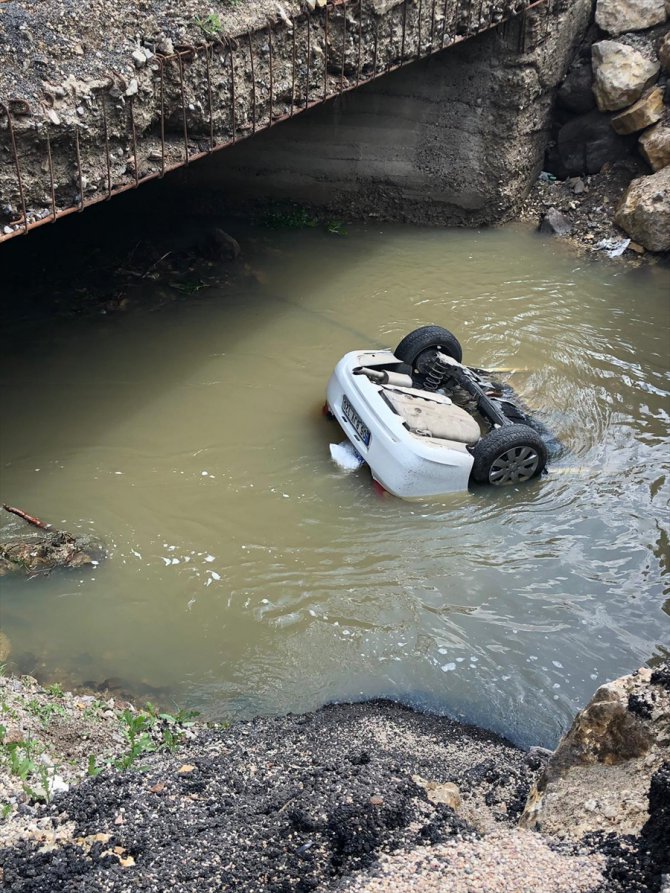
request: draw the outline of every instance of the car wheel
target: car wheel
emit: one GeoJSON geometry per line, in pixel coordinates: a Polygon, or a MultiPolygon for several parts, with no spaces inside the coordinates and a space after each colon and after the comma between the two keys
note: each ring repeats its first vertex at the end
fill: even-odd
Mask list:
{"type": "Polygon", "coordinates": [[[546,446],[538,433],[528,426],[515,424],[494,429],[477,443],[473,449],[474,462],[471,474],[474,481],[500,486],[525,482],[539,475],[545,467],[548,456],[546,446]]]}
{"type": "Polygon", "coordinates": [[[403,338],[394,351],[395,356],[400,360],[416,368],[418,359],[423,352],[430,351],[428,358],[431,363],[434,356],[434,352],[438,349],[459,363],[462,361],[462,348],[457,338],[447,329],[434,325],[427,325],[413,331],[403,338]]]}

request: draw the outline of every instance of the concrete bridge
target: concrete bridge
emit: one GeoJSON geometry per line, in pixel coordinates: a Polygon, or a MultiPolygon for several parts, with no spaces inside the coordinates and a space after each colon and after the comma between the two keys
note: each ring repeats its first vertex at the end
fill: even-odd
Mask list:
{"type": "MultiPolygon", "coordinates": [[[[120,70],[103,70],[80,77],[74,69],[59,85],[43,80],[39,91],[0,96],[0,241],[8,240],[207,157],[349,91],[362,90],[366,84],[435,54],[447,55],[457,45],[488,32],[504,39],[506,53],[525,57],[529,44],[536,47],[560,29],[561,20],[578,6],[583,17],[584,0],[414,0],[307,0],[304,5],[276,4],[273,20],[241,33],[231,29],[222,34],[215,18],[200,20],[201,43],[181,46],[166,38],[159,47],[144,41],[132,52],[132,65],[120,70]]],[[[551,57],[553,73],[546,84],[532,85],[509,99],[515,109],[542,94],[544,99],[565,66],[565,46],[556,53],[553,45],[543,51],[551,57]]],[[[449,97],[435,93],[435,103],[456,99],[451,82],[449,97]]],[[[493,67],[485,48],[484,69],[493,67]]],[[[538,151],[531,148],[531,166],[536,164],[538,151]]]]}

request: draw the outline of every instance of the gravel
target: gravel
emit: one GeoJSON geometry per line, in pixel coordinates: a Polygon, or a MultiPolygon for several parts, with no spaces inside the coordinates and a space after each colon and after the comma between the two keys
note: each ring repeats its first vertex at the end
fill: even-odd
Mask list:
{"type": "MultiPolygon", "coordinates": [[[[48,805],[15,797],[16,808],[0,827],[0,888],[17,893],[129,893],[133,891],[220,893],[327,893],[554,893],[659,893],[670,868],[670,763],[652,778],[648,821],[638,836],[607,834],[570,842],[518,828],[516,821],[548,754],[537,747],[526,753],[496,735],[440,717],[420,713],[386,700],[367,703],[332,705],[310,714],[260,718],[225,728],[198,726],[178,751],[146,754],[126,772],[108,769],[59,794],[48,805]]],[[[80,711],[75,701],[58,694],[57,702],[80,711]]],[[[40,713],[48,703],[44,692],[37,692],[40,713]]],[[[22,709],[15,697],[10,708],[20,715],[22,709]]]]}
{"type": "Polygon", "coordinates": [[[107,72],[116,72],[130,79],[137,70],[137,62],[133,55],[141,47],[165,53],[180,47],[202,44],[210,35],[230,39],[258,28],[298,11],[302,4],[291,0],[219,0],[210,3],[199,0],[126,0],[114,3],[107,0],[10,0],[0,5],[0,100],[22,99],[30,101],[43,100],[43,83],[59,84],[70,76],[82,80],[97,78],[107,72]],[[216,34],[205,33],[215,27],[216,34]]]}
{"type": "Polygon", "coordinates": [[[568,849],[560,850],[553,848],[537,834],[516,829],[496,831],[482,839],[451,841],[431,848],[384,856],[375,870],[343,883],[339,889],[344,893],[421,893],[548,893],[591,893],[602,887],[605,857],[591,854],[577,855],[568,849]]]}

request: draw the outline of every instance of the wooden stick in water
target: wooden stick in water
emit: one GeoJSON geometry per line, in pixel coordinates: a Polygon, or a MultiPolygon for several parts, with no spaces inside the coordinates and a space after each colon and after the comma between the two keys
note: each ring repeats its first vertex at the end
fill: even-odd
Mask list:
{"type": "Polygon", "coordinates": [[[3,504],[2,508],[10,513],[14,514],[21,518],[30,524],[44,530],[52,530],[52,525],[45,523],[39,519],[32,516],[17,508],[3,504]]]}

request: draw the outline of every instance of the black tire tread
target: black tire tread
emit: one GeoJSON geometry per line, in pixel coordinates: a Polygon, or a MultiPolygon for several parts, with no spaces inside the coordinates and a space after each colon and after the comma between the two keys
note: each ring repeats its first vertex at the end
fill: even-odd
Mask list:
{"type": "Polygon", "coordinates": [[[445,328],[435,325],[426,325],[411,332],[403,338],[394,351],[395,356],[400,360],[414,366],[415,361],[419,354],[432,347],[439,347],[450,357],[460,363],[463,356],[462,348],[456,336],[445,328]]]}
{"type": "Polygon", "coordinates": [[[548,459],[548,454],[546,446],[540,435],[531,426],[520,424],[514,424],[494,429],[477,443],[473,449],[474,462],[471,473],[472,479],[479,483],[489,483],[489,471],[492,464],[500,455],[515,447],[522,446],[529,446],[538,452],[540,463],[534,477],[539,476],[545,467],[548,459]]]}

